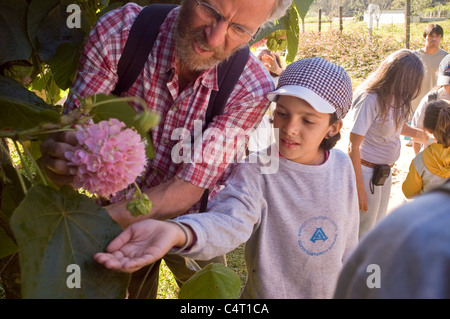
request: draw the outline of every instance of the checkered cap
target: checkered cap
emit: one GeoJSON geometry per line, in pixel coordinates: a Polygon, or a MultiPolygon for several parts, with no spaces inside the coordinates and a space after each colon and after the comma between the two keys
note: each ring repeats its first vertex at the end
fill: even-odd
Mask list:
{"type": "Polygon", "coordinates": [[[297,97],[307,101],[313,108],[322,113],[336,113],[338,119],[342,119],[346,115],[350,108],[352,100],[352,87],[350,78],[344,69],[320,57],[314,57],[296,61],[290,64],[281,75],[276,90],[268,94],[268,99],[275,102],[279,95],[287,95],[297,97]]]}
{"type": "Polygon", "coordinates": [[[437,83],[438,86],[450,85],[450,54],[447,54],[441,61],[439,66],[439,70],[438,74],[437,83]]]}

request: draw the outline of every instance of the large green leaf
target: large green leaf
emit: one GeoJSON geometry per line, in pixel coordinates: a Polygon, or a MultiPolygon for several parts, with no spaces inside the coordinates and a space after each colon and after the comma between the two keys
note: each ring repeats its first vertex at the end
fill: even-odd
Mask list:
{"type": "Polygon", "coordinates": [[[28,8],[27,17],[27,29],[29,38],[31,43],[35,50],[38,50],[39,44],[37,38],[37,32],[39,25],[44,18],[49,14],[49,12],[59,5],[60,0],[44,0],[46,1],[38,0],[31,0],[28,8]]]}
{"type": "Polygon", "coordinates": [[[215,263],[217,264],[210,264],[197,272],[181,287],[179,294],[179,299],[235,299],[239,297],[240,289],[240,280],[238,275],[231,269],[222,264],[215,263]]]}
{"type": "Polygon", "coordinates": [[[70,88],[75,78],[77,70],[78,64],[79,59],[81,55],[81,48],[73,43],[62,43],[57,49],[55,53],[48,63],[52,71],[55,83],[63,90],[70,88]]]}
{"type": "Polygon", "coordinates": [[[0,130],[26,130],[32,128],[37,125],[44,122],[51,123],[59,123],[60,113],[51,108],[47,108],[26,102],[21,101],[17,99],[9,97],[0,97],[0,108],[2,115],[0,118],[0,130]]]}
{"type": "Polygon", "coordinates": [[[286,63],[292,63],[295,59],[297,52],[298,52],[299,34],[300,33],[299,28],[298,14],[295,7],[291,7],[288,13],[289,25],[289,29],[288,27],[287,31],[288,53],[286,57],[286,63]]]}
{"type": "Polygon", "coordinates": [[[304,21],[304,20],[311,5],[314,1],[315,0],[295,0],[293,1],[298,12],[302,21],[304,21]]]}
{"type": "MultiPolygon", "coordinates": [[[[3,173],[4,180],[0,182],[4,184],[1,193],[0,217],[1,221],[0,230],[0,258],[10,255],[16,252],[18,248],[11,236],[9,224],[12,213],[24,198],[24,194],[16,171],[10,163],[0,163],[0,169],[3,173]]],[[[28,188],[30,183],[24,177],[23,181],[28,188]]]]}
{"type": "Polygon", "coordinates": [[[37,43],[35,49],[37,49],[39,56],[43,61],[48,63],[54,56],[59,46],[63,43],[71,43],[77,46],[81,47],[86,35],[82,28],[69,28],[67,25],[67,20],[70,14],[66,12],[68,1],[63,1],[61,0],[59,4],[54,7],[39,21],[38,21],[35,38],[33,42],[37,43]]]}
{"type": "Polygon", "coordinates": [[[86,196],[78,193],[68,186],[64,187],[60,191],[44,185],[36,185],[29,190],[25,198],[18,207],[11,218],[11,226],[17,239],[19,247],[19,255],[22,274],[22,295],[26,298],[124,298],[130,275],[109,270],[100,265],[93,260],[93,255],[98,252],[104,251],[107,244],[121,232],[121,227],[111,219],[106,210],[96,205],[94,201],[86,196]],[[71,264],[80,267],[80,288],[69,288],[68,282],[76,272],[71,272],[68,268],[71,264]]]}
{"type": "Polygon", "coordinates": [[[27,1],[25,0],[0,0],[0,66],[6,62],[18,60],[29,60],[32,52],[32,48],[27,35],[26,23],[27,1]]]}
{"type": "MultiPolygon", "coordinates": [[[[21,84],[14,80],[1,75],[0,76],[0,97],[9,97],[25,102],[35,105],[38,107],[41,106],[44,108],[50,107],[40,98],[36,94],[25,88],[21,84]]],[[[3,115],[3,110],[1,110],[1,111],[3,115]]]]}

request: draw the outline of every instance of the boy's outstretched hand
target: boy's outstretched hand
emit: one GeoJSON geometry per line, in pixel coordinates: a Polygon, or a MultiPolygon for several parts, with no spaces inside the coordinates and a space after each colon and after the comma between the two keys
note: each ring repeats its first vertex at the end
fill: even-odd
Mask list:
{"type": "Polygon", "coordinates": [[[108,269],[130,273],[135,271],[162,258],[173,246],[183,246],[186,242],[187,238],[181,227],[173,223],[149,219],[132,224],[127,228],[113,240],[108,245],[105,252],[95,254],[94,259],[108,269]]]}

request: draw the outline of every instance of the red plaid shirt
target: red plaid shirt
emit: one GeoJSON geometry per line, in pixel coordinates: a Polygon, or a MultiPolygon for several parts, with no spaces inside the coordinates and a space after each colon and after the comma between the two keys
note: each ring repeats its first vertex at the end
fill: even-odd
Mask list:
{"type": "MultiPolygon", "coordinates": [[[[178,87],[178,76],[174,38],[174,25],[179,9],[173,9],[160,28],[159,34],[143,70],[135,82],[123,96],[135,96],[143,98],[147,103],[150,109],[160,115],[160,122],[151,132],[156,154],[155,158],[151,160],[144,175],[138,178],[138,185],[144,190],[171,179],[175,175],[200,187],[214,189],[212,194],[216,193],[229,174],[229,163],[234,161],[229,159],[225,160],[217,155],[222,151],[230,158],[238,146],[238,158],[243,156],[245,148],[243,143],[260,121],[269,104],[265,97],[273,88],[272,80],[260,62],[251,54],[244,70],[221,115],[216,117],[209,125],[210,136],[203,136],[203,155],[201,160],[196,159],[186,163],[173,160],[172,152],[179,144],[179,135],[171,136],[176,128],[183,128],[193,132],[195,121],[204,119],[211,91],[218,89],[216,67],[206,70],[180,93],[178,87]],[[232,142],[238,140],[237,146],[232,142]],[[211,154],[210,149],[217,150],[211,154]]],[[[90,35],[81,58],[77,76],[66,103],[66,112],[80,105],[74,92],[83,97],[99,93],[110,94],[118,81],[117,65],[128,36],[131,25],[142,8],[136,4],[130,3],[120,8],[110,12],[101,17],[90,35]]],[[[140,105],[133,105],[137,112],[141,111],[140,105]]],[[[114,201],[123,198],[123,194],[116,197],[114,201]]]]}

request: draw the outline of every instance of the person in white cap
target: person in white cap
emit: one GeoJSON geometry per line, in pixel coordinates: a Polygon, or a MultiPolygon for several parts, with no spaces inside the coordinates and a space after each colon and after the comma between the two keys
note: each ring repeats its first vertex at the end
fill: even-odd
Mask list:
{"type": "Polygon", "coordinates": [[[94,258],[107,268],[127,272],[132,272],[166,253],[176,253],[189,258],[205,259],[230,252],[241,244],[246,243],[246,262],[248,277],[241,298],[331,298],[344,260],[357,245],[358,239],[359,215],[354,171],[349,157],[343,151],[333,148],[340,136],[342,119],[350,108],[352,96],[351,81],[344,69],[321,58],[316,57],[297,61],[289,65],[281,76],[276,90],[268,94],[268,98],[277,103],[273,121],[274,129],[280,133],[275,154],[271,154],[279,161],[279,169],[274,174],[262,174],[263,160],[237,164],[224,189],[211,201],[206,213],[185,215],[169,221],[146,220],[132,225],[109,244],[106,253],[97,253],[94,258]]]}

